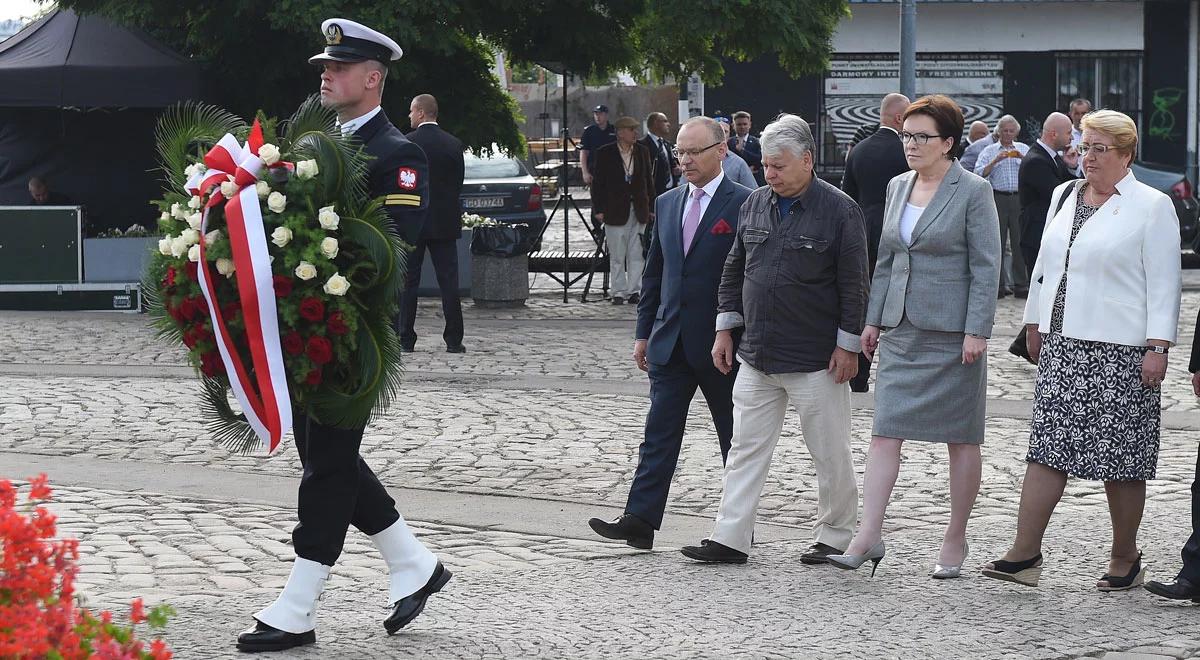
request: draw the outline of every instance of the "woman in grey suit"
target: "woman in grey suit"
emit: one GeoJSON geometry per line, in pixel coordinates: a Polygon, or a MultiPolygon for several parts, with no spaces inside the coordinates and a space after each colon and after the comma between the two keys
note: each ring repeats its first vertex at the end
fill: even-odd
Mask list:
{"type": "Polygon", "coordinates": [[[960,108],[948,97],[936,95],[921,98],[906,109],[901,137],[911,171],[893,178],[888,187],[882,235],[862,339],[863,352],[870,357],[879,349],[874,426],[864,479],[862,521],[844,555],[829,555],[829,564],[853,570],[869,559],[876,566],[885,553],[882,531],[883,518],[899,469],[902,442],[908,440],[947,443],[950,463],[951,517],[932,576],[937,579],[958,577],[967,552],[966,525],[979,488],[986,394],[986,339],[992,330],[999,279],[1000,239],[997,212],[988,181],[962,169],[953,156],[965,124],[960,108]]]}

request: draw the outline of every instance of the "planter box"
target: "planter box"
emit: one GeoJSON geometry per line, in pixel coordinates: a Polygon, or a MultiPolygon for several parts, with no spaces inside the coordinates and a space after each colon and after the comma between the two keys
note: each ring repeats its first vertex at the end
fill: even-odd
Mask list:
{"type": "Polygon", "coordinates": [[[528,268],[528,255],[506,258],[478,255],[470,255],[473,266],[473,274],[471,294],[476,306],[483,308],[508,308],[524,306],[525,302],[529,295],[528,268]]]}
{"type": "MultiPolygon", "coordinates": [[[[458,264],[459,296],[466,297],[471,296],[472,270],[472,262],[470,248],[472,237],[472,232],[471,228],[464,228],[456,244],[458,264]]],[[[431,258],[427,251],[424,258],[418,288],[418,297],[440,297],[440,291],[431,258]]]]}
{"type": "Polygon", "coordinates": [[[157,249],[159,236],[134,238],[101,238],[83,239],[83,260],[84,282],[92,283],[131,282],[140,282],[152,255],[152,251],[157,249]]]}

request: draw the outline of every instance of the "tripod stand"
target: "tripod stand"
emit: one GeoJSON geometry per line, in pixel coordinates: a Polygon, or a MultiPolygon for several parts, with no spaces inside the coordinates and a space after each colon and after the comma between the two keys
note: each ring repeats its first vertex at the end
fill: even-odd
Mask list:
{"type": "MultiPolygon", "coordinates": [[[[568,156],[570,148],[576,146],[570,137],[568,125],[567,86],[569,76],[565,70],[563,76],[563,108],[561,136],[562,153],[559,194],[547,220],[543,225],[538,237],[539,245],[551,221],[561,210],[563,219],[563,251],[561,257],[561,279],[557,272],[547,270],[546,274],[563,287],[563,303],[569,302],[569,288],[583,278],[587,278],[580,301],[586,303],[595,272],[599,266],[607,261],[603,233],[582,212],[569,190],[569,175],[568,156]],[[581,255],[573,257],[570,247],[570,213],[573,209],[595,244],[595,248],[588,257],[581,255]],[[571,274],[573,260],[579,260],[580,256],[584,257],[580,263],[580,272],[572,278],[571,274]],[[586,261],[586,271],[582,263],[586,261]]],[[[603,275],[602,293],[607,293],[607,268],[603,275]]]]}

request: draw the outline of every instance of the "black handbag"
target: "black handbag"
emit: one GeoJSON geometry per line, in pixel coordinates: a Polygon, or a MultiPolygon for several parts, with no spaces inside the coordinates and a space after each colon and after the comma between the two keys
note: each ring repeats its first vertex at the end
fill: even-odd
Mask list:
{"type": "MultiPolygon", "coordinates": [[[[1027,331],[1023,325],[1017,335],[1008,348],[1009,352],[1024,359],[1032,364],[1036,364],[1029,353],[1027,343],[1027,331]]],[[[1069,195],[1073,194],[1077,180],[1070,183],[1060,198],[1057,206],[1055,210],[1055,216],[1060,211],[1069,195]]]]}

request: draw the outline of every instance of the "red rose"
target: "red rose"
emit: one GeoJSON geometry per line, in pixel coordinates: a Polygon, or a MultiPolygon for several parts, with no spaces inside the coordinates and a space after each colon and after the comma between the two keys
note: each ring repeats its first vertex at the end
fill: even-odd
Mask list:
{"type": "Polygon", "coordinates": [[[192,297],[186,297],[181,303],[178,308],[179,316],[185,321],[191,321],[195,316],[198,311],[192,297]]]}
{"type": "Polygon", "coordinates": [[[193,349],[198,342],[198,340],[194,333],[193,329],[190,328],[183,331],[182,338],[183,343],[190,349],[193,349]]]}
{"type": "Polygon", "coordinates": [[[304,351],[304,343],[299,333],[295,331],[292,331],[282,337],[282,348],[290,355],[298,355],[304,351]]]}
{"type": "Polygon", "coordinates": [[[174,266],[169,266],[166,272],[165,281],[168,286],[174,286],[176,283],[176,271],[174,266]]]}
{"type": "Polygon", "coordinates": [[[189,277],[193,282],[198,280],[197,274],[198,264],[197,262],[188,261],[186,264],[186,271],[189,277]]]}
{"type": "Polygon", "coordinates": [[[322,365],[332,360],[332,346],[329,340],[320,336],[314,336],[308,339],[306,347],[306,355],[312,362],[318,365],[322,365]]]}
{"type": "Polygon", "coordinates": [[[305,384],[312,386],[315,386],[320,384],[322,380],[322,374],[320,369],[313,369],[308,374],[305,380],[305,384]]]}
{"type": "Polygon", "coordinates": [[[335,312],[328,317],[327,324],[327,328],[332,334],[340,336],[346,334],[349,330],[342,316],[341,312],[335,312]]]}
{"type": "Polygon", "coordinates": [[[321,321],[324,317],[324,306],[320,299],[309,297],[302,300],[299,307],[299,313],[304,319],[315,322],[321,321]]]}
{"type": "Polygon", "coordinates": [[[201,355],[201,371],[205,376],[212,377],[225,372],[225,367],[219,355],[215,350],[201,355]]]}
{"type": "Polygon", "coordinates": [[[276,296],[280,298],[289,296],[291,294],[293,287],[292,279],[283,275],[275,275],[273,278],[273,286],[276,296]]]}
{"type": "Polygon", "coordinates": [[[206,327],[203,323],[196,323],[192,332],[195,341],[207,341],[215,339],[215,336],[206,327]]]}

